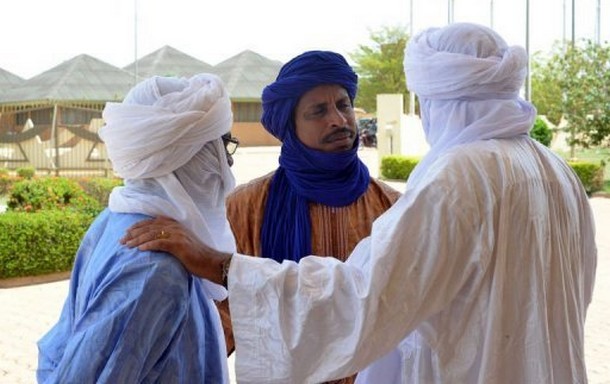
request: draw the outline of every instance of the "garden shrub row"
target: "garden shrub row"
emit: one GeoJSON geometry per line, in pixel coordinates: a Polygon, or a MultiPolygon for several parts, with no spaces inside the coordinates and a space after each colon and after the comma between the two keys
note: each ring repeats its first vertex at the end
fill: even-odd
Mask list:
{"type": "Polygon", "coordinates": [[[52,273],[69,271],[72,266],[77,249],[84,234],[93,219],[90,215],[72,211],[49,210],[32,213],[14,212],[7,212],[0,215],[0,279],[29,276],[35,276],[52,273]]]}
{"type": "Polygon", "coordinates": [[[604,186],[604,174],[605,164],[604,162],[596,163],[580,161],[568,161],[569,164],[578,176],[588,194],[591,194],[602,190],[604,186]]]}
{"type": "Polygon", "coordinates": [[[72,267],[73,261],[83,235],[95,217],[106,206],[111,189],[122,184],[122,179],[92,178],[75,179],[60,177],[28,177],[18,176],[6,181],[9,176],[0,174],[0,181],[5,179],[6,192],[7,211],[0,215],[0,279],[42,275],[52,273],[69,271],[72,267]]]}
{"type": "MultiPolygon", "coordinates": [[[[122,184],[122,180],[115,178],[84,178],[74,179],[59,177],[35,177],[25,170],[16,176],[0,172],[0,194],[7,196],[7,212],[0,215],[0,279],[40,275],[59,272],[65,272],[71,269],[75,255],[83,235],[95,217],[107,204],[109,194],[114,187],[122,184]]],[[[406,180],[419,161],[417,158],[400,155],[389,155],[382,158],[380,164],[380,174],[382,179],[397,180],[406,180]]],[[[580,161],[568,162],[584,185],[586,191],[590,194],[602,190],[604,183],[604,164],[580,161]]]]}
{"type": "MultiPolygon", "coordinates": [[[[572,168],[582,183],[587,193],[591,194],[602,190],[604,186],[604,172],[605,162],[596,163],[583,161],[569,161],[568,163],[572,168]]],[[[397,180],[406,181],[412,171],[419,161],[419,159],[402,155],[389,155],[382,157],[380,164],[380,172],[381,178],[389,180],[397,180]]]]}

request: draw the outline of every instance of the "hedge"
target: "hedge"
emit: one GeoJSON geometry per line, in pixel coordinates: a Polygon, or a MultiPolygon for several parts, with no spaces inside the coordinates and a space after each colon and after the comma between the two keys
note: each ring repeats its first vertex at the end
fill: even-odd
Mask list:
{"type": "Polygon", "coordinates": [[[52,273],[69,271],[72,267],[75,255],[83,236],[93,219],[90,215],[71,211],[50,210],[32,213],[16,212],[7,212],[0,215],[0,279],[16,277],[34,276],[52,273]]]}
{"type": "Polygon", "coordinates": [[[52,273],[69,271],[72,267],[75,255],[83,236],[90,224],[107,203],[109,194],[113,187],[122,183],[120,179],[85,178],[76,180],[62,177],[41,177],[8,179],[0,175],[0,180],[7,180],[7,212],[0,215],[0,279],[19,277],[28,277],[52,273]]]}
{"type": "Polygon", "coordinates": [[[410,174],[420,160],[419,158],[403,156],[404,155],[388,155],[381,158],[380,171],[381,177],[385,179],[396,180],[407,180],[410,174]]]}
{"type": "MultiPolygon", "coordinates": [[[[586,191],[589,194],[602,190],[604,186],[604,172],[605,162],[596,163],[583,161],[569,161],[568,163],[578,176],[586,191]]],[[[381,158],[380,172],[381,178],[391,180],[407,180],[409,175],[417,164],[420,159],[401,155],[388,155],[381,158]]]]}
{"type": "Polygon", "coordinates": [[[575,172],[581,181],[587,193],[591,194],[602,190],[604,186],[604,172],[605,164],[604,162],[596,163],[581,161],[568,161],[568,163],[575,172]]]}

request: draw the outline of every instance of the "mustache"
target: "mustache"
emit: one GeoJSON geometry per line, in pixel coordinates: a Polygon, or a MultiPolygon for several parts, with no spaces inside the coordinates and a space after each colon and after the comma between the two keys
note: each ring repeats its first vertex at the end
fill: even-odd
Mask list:
{"type": "Polygon", "coordinates": [[[324,137],[322,140],[323,143],[331,143],[336,140],[337,136],[342,136],[346,134],[348,134],[351,139],[355,136],[355,132],[347,127],[343,127],[337,129],[324,137]]]}

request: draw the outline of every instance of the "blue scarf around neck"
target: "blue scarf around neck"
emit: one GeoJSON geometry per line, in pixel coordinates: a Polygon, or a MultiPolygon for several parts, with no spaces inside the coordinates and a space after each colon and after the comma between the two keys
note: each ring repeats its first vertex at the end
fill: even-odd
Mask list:
{"type": "Polygon", "coordinates": [[[357,155],[359,141],[357,137],[352,149],[344,152],[328,153],[308,148],[299,141],[291,129],[283,143],[279,160],[280,166],[275,173],[271,182],[265,209],[261,231],[262,255],[280,262],[285,259],[297,261],[304,256],[311,254],[311,224],[309,212],[309,201],[333,207],[343,207],[351,204],[367,191],[370,180],[369,170],[357,155]]]}

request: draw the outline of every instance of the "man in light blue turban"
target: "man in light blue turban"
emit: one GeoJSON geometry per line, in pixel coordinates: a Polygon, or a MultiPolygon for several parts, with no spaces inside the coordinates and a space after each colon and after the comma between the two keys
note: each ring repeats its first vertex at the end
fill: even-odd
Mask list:
{"type": "MultiPolygon", "coordinates": [[[[121,246],[119,240],[130,225],[151,216],[164,215],[181,223],[198,239],[230,252],[235,250],[235,243],[225,213],[224,200],[235,184],[222,138],[232,126],[231,102],[225,88],[218,76],[203,73],[186,78],[153,76],[136,85],[121,103],[108,103],[103,112],[105,126],[100,130],[115,172],[123,179],[125,185],[114,189],[110,196],[108,208],[99,215],[89,229],[78,251],[71,277],[69,293],[58,321],[40,341],[37,376],[39,383],[215,383],[224,384],[229,382],[226,352],[221,322],[215,302],[226,298],[226,289],[220,285],[192,276],[167,253],[142,251],[121,246]]],[[[161,231],[154,235],[158,238],[172,238],[172,231],[161,231]]]]}

